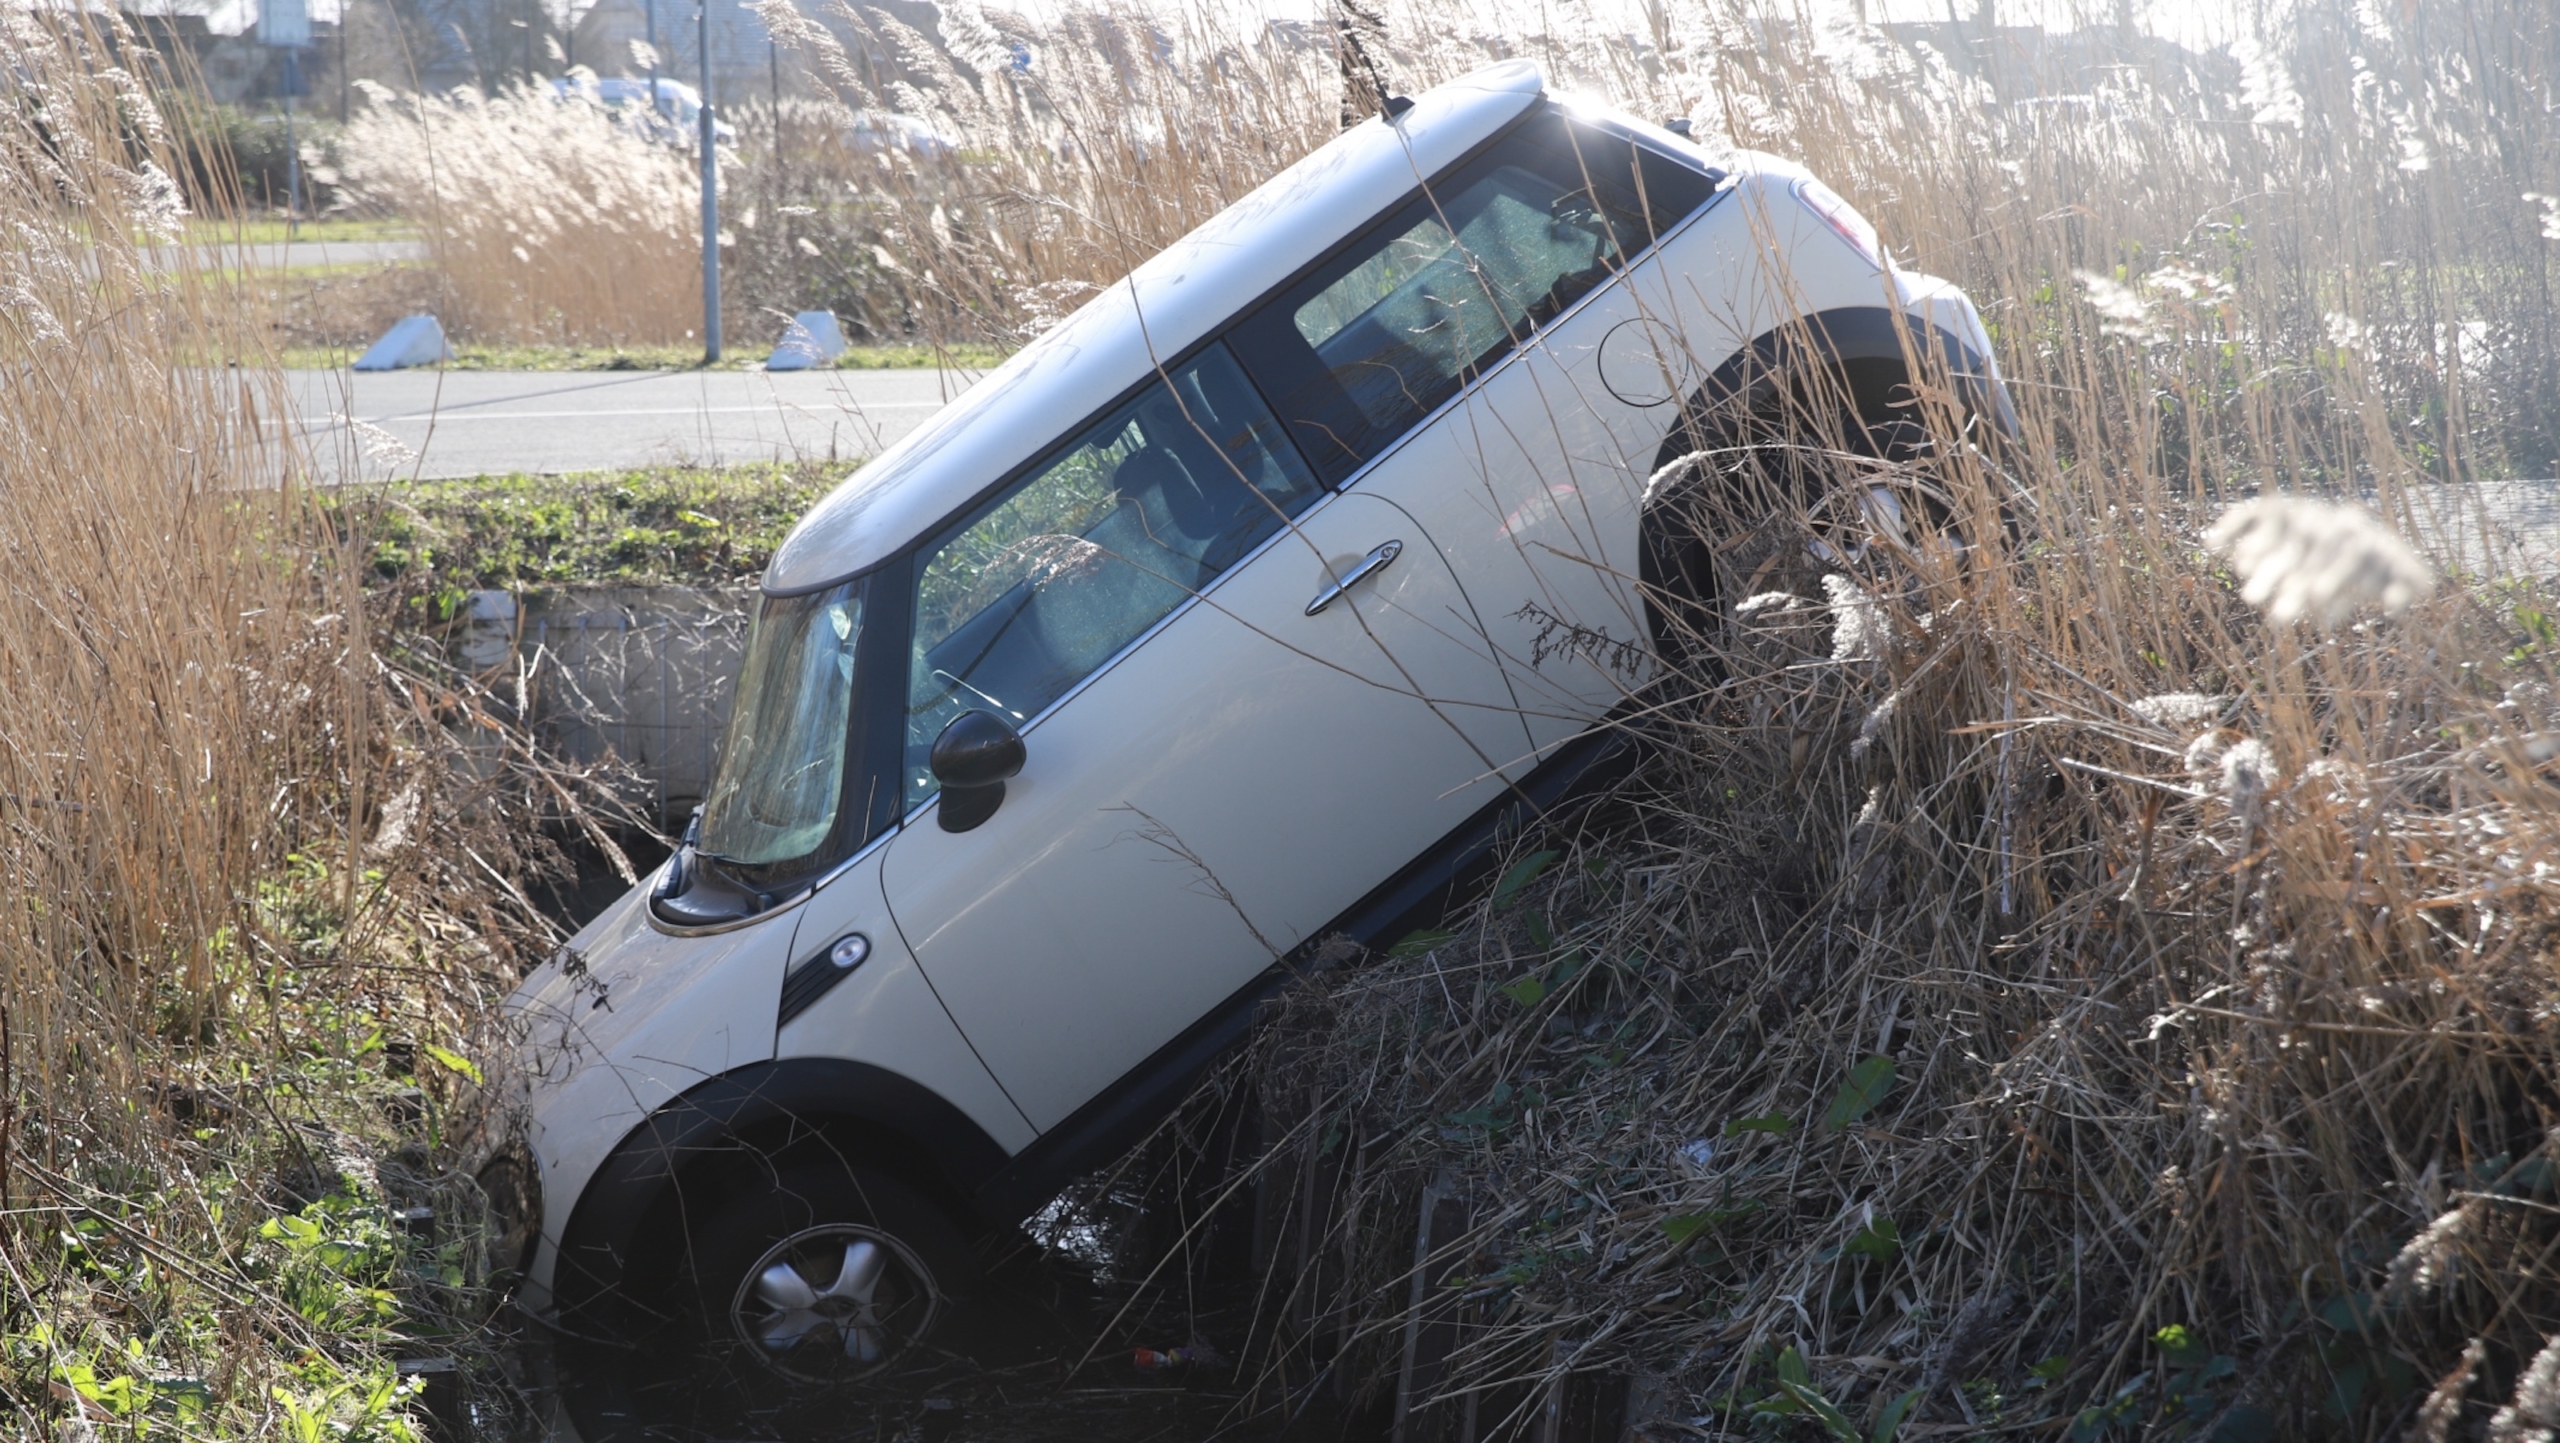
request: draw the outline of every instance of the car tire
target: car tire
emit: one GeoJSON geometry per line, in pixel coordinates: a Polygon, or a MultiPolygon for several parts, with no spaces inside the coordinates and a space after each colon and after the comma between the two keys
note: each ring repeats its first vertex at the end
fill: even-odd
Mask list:
{"type": "Polygon", "coordinates": [[[679,1296],[691,1331],[715,1351],[749,1359],[804,1386],[831,1387],[853,1384],[887,1371],[921,1347],[949,1348],[961,1309],[979,1283],[979,1268],[967,1238],[942,1210],[898,1177],[833,1156],[804,1156],[770,1168],[743,1169],[710,1205],[695,1232],[679,1296]]]}
{"type": "Polygon", "coordinates": [[[1818,576],[1856,561],[1862,548],[1852,538],[1878,522],[1909,535],[1951,536],[1955,507],[1926,483],[1939,444],[1924,425],[1888,411],[1868,416],[1830,400],[1855,389],[1845,376],[1803,382],[1782,375],[1754,396],[1718,404],[1699,396],[1666,440],[1656,461],[1656,493],[1648,497],[1641,528],[1640,577],[1656,653],[1676,670],[1713,666],[1712,649],[1698,644],[1720,632],[1725,603],[1717,579],[1718,561],[1757,556],[1761,563],[1740,568],[1764,589],[1819,596],[1818,576]],[[1767,533],[1754,542],[1738,534],[1755,526],[1767,533]],[[1810,545],[1795,517],[1813,523],[1810,545]],[[1675,463],[1698,456],[1683,472],[1675,463]]]}

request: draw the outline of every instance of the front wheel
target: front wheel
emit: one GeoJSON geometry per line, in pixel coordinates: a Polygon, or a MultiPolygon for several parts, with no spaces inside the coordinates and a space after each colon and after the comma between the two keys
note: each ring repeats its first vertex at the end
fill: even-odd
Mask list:
{"type": "Polygon", "coordinates": [[[857,1382],[885,1371],[922,1344],[948,1343],[956,1310],[979,1279],[968,1241],[943,1213],[897,1178],[828,1157],[746,1175],[715,1205],[696,1238],[690,1279],[693,1310],[709,1340],[801,1382],[823,1386],[857,1382]]]}

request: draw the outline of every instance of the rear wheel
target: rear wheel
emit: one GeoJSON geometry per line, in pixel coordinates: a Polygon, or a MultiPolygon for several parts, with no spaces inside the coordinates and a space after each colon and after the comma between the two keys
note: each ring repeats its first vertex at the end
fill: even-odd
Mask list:
{"type": "Polygon", "coordinates": [[[1905,549],[1955,541],[1956,506],[1941,484],[1942,444],[1909,413],[1909,389],[1876,363],[1859,362],[1845,372],[1821,370],[1770,373],[1725,399],[1696,398],[1661,447],[1642,522],[1640,572],[1656,653],[1672,664],[1702,660],[1703,640],[1718,634],[1724,602],[1767,591],[1819,597],[1821,574],[1860,567],[1878,541],[1905,549]]]}
{"type": "Polygon", "coordinates": [[[706,1340],[803,1383],[825,1386],[857,1382],[884,1372],[920,1346],[950,1343],[955,1314],[979,1278],[968,1240],[939,1209],[896,1177],[832,1157],[813,1157],[741,1176],[714,1206],[696,1236],[687,1288],[691,1312],[706,1340]]]}

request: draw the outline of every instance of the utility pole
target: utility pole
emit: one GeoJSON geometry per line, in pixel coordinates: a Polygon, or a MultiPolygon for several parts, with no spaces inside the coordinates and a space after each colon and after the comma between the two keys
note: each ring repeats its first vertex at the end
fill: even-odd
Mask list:
{"type": "MultiPolygon", "coordinates": [[[[283,100],[287,145],[287,242],[297,237],[300,189],[298,146],[295,123],[293,89],[287,88],[283,100]]],[[[286,63],[289,76],[295,68],[294,56],[288,51],[286,63]]]]}
{"type": "Polygon", "coordinates": [[[284,53],[280,88],[286,129],[287,213],[288,242],[298,235],[298,221],[301,208],[301,179],[294,103],[297,98],[308,94],[308,87],[299,64],[299,50],[287,48],[284,53]]]}
{"type": "Polygon", "coordinates": [[[298,51],[313,44],[306,0],[263,0],[258,17],[258,39],[260,44],[283,52],[278,88],[287,130],[287,216],[288,240],[296,234],[300,197],[298,138],[295,127],[293,101],[309,94],[298,60],[298,51]]]}
{"type": "Polygon", "coordinates": [[[698,11],[698,43],[700,50],[700,97],[698,139],[700,163],[705,364],[717,363],[721,358],[721,325],[719,283],[717,168],[710,37],[710,0],[704,0],[698,11]]]}

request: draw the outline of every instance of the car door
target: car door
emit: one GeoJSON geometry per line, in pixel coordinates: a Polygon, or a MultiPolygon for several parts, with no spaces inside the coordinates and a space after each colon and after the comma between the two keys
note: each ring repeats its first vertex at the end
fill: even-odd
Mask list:
{"type": "Polygon", "coordinates": [[[1690,374],[1657,297],[1648,305],[1642,265],[1551,328],[1445,415],[1407,464],[1467,481],[1447,493],[1432,531],[1483,607],[1489,648],[1498,653],[1536,749],[1542,753],[1585,730],[1645,682],[1651,667],[1644,602],[1638,591],[1638,518],[1647,475],[1679,408],[1663,373],[1690,374]],[[1644,377],[1641,383],[1609,385],[1603,362],[1644,377]]]}
{"type": "Polygon", "coordinates": [[[912,565],[915,613],[906,788],[918,811],[889,846],[882,877],[891,913],[924,974],[1009,1096],[1036,1128],[1048,1129],[1247,984],[1499,794],[1498,768],[1525,744],[1497,663],[1452,623],[1468,611],[1453,576],[1407,514],[1375,496],[1328,494],[1224,348],[1213,346],[1098,422],[1011,488],[922,547],[912,565]],[[967,710],[991,710],[1023,731],[1028,760],[989,821],[958,834],[937,824],[927,754],[940,729],[967,710]]]}
{"type": "Polygon", "coordinates": [[[1355,492],[1393,501],[1414,515],[1445,555],[1472,601],[1473,648],[1498,654],[1533,745],[1515,771],[1600,718],[1642,680],[1647,661],[1643,605],[1636,592],[1635,517],[1647,470],[1678,407],[1671,405],[1688,365],[1661,280],[1639,261],[1657,233],[1701,206],[1713,189],[1707,174],[1552,108],[1531,117],[1257,311],[1239,327],[1241,353],[1320,470],[1355,492]]]}

